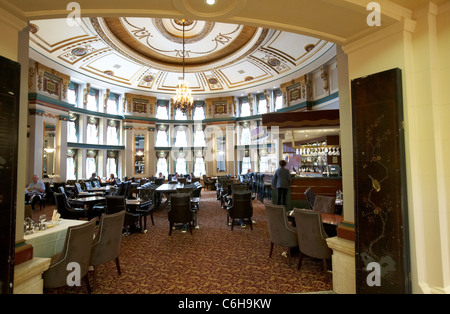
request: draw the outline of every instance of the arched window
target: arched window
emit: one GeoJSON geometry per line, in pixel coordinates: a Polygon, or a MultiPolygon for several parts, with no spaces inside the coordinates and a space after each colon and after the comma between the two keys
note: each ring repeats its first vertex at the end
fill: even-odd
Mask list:
{"type": "Polygon", "coordinates": [[[248,100],[244,100],[241,104],[240,117],[250,116],[251,115],[250,102],[249,104],[248,100]]]}
{"type": "Polygon", "coordinates": [[[157,125],[157,131],[155,147],[168,147],[169,145],[168,141],[167,126],[163,125],[157,125]]]}
{"type": "Polygon", "coordinates": [[[177,147],[187,147],[188,145],[188,134],[187,127],[183,126],[178,126],[174,128],[175,135],[174,142],[174,146],[177,147]]]}
{"type": "Polygon", "coordinates": [[[99,121],[97,118],[91,117],[87,117],[86,140],[87,143],[94,144],[98,144],[99,142],[99,136],[98,132],[99,126],[99,121]]]}
{"type": "Polygon", "coordinates": [[[119,137],[118,135],[119,131],[119,127],[120,123],[117,121],[112,120],[108,120],[107,125],[107,145],[119,145],[119,137]]]}
{"type": "Polygon", "coordinates": [[[168,109],[167,105],[165,105],[157,104],[156,117],[158,119],[167,120],[168,118],[168,109]]]}
{"type": "Polygon", "coordinates": [[[205,118],[205,114],[204,105],[200,105],[202,106],[195,106],[193,116],[193,120],[204,120],[205,118]]]}
{"type": "Polygon", "coordinates": [[[91,177],[92,173],[96,173],[97,171],[97,163],[96,159],[97,155],[97,151],[92,150],[88,150],[87,152],[86,163],[86,171],[85,175],[87,179],[88,178],[91,177]]]}
{"type": "Polygon", "coordinates": [[[163,176],[167,178],[168,176],[168,169],[167,158],[167,154],[163,152],[159,152],[158,154],[157,152],[157,160],[156,175],[158,176],[159,173],[162,173],[163,176]]]}
{"type": "Polygon", "coordinates": [[[199,126],[195,128],[194,137],[194,146],[197,147],[202,147],[206,146],[205,135],[204,131],[202,126],[199,126]]]}

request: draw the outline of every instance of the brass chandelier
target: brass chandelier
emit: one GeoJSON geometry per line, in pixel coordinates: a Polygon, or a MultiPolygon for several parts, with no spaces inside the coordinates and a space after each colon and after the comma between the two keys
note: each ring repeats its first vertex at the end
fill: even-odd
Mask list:
{"type": "Polygon", "coordinates": [[[179,81],[177,90],[176,91],[176,95],[173,100],[175,108],[181,110],[184,114],[193,108],[193,99],[188,85],[185,79],[185,26],[187,22],[184,18],[178,22],[181,22],[183,27],[183,49],[182,53],[183,63],[183,77],[181,81],[179,81]]]}

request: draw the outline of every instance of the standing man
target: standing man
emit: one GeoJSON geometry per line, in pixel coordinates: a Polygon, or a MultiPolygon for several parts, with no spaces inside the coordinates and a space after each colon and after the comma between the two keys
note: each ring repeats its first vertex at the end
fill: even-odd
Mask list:
{"type": "Polygon", "coordinates": [[[41,200],[42,196],[45,192],[45,186],[43,182],[39,181],[39,176],[35,175],[32,178],[32,183],[30,183],[26,189],[26,194],[27,192],[26,198],[30,201],[32,208],[32,210],[35,210],[35,204],[41,200]]]}
{"type": "Polygon", "coordinates": [[[287,164],[285,160],[281,160],[279,163],[280,167],[276,171],[272,179],[272,186],[277,188],[278,192],[278,199],[277,204],[280,205],[286,205],[286,198],[289,187],[290,188],[292,180],[291,177],[290,172],[289,170],[285,168],[286,164],[287,164]]]}

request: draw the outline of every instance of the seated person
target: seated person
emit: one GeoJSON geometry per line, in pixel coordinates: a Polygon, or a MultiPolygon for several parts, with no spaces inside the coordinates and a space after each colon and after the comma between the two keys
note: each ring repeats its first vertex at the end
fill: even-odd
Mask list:
{"type": "Polygon", "coordinates": [[[110,176],[110,178],[106,180],[106,183],[111,184],[116,184],[116,181],[113,173],[111,173],[110,176]]]}
{"type": "Polygon", "coordinates": [[[101,178],[99,176],[98,177],[94,171],[89,179],[89,181],[94,182],[92,181],[97,181],[97,179],[100,183],[101,182],[101,178]]]}
{"type": "Polygon", "coordinates": [[[35,204],[41,200],[42,196],[45,192],[45,187],[44,183],[39,180],[39,176],[35,175],[32,178],[32,183],[30,183],[26,189],[26,196],[25,200],[30,202],[31,204],[32,210],[36,209],[35,208],[35,204]]]}
{"type": "Polygon", "coordinates": [[[178,174],[176,171],[174,176],[172,176],[171,181],[178,181],[178,174]]]}

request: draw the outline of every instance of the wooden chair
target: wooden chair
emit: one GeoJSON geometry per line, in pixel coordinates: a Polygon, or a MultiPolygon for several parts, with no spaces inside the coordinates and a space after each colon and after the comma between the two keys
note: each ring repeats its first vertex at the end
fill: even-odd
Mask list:
{"type": "Polygon", "coordinates": [[[172,233],[172,230],[175,223],[187,224],[190,233],[192,234],[192,231],[195,219],[193,211],[191,210],[190,197],[189,193],[175,193],[170,195],[170,199],[171,197],[170,209],[168,213],[169,227],[169,237],[172,233]]]}

